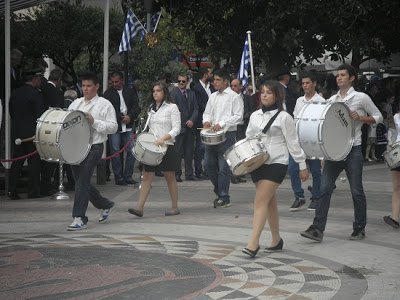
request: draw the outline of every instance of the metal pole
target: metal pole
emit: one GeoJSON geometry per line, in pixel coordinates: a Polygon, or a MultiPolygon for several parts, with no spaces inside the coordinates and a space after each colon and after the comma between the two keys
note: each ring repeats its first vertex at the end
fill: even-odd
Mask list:
{"type": "MultiPolygon", "coordinates": [[[[110,0],[105,0],[104,21],[104,39],[103,62],[103,94],[107,90],[108,86],[108,70],[109,62],[108,64],[109,48],[109,18],[110,0]]],[[[106,162],[101,160],[97,166],[97,185],[106,185],[106,162]]],[[[104,144],[103,158],[106,154],[106,141],[104,144]]]]}
{"type": "MultiPolygon", "coordinates": [[[[11,159],[11,144],[10,146],[11,136],[10,123],[11,121],[9,111],[9,103],[11,92],[11,80],[10,76],[11,72],[10,67],[10,44],[11,46],[10,37],[10,17],[11,13],[10,6],[10,0],[6,0],[5,3],[5,65],[5,125],[5,159],[11,159]]],[[[5,192],[8,196],[9,179],[11,163],[7,162],[8,163],[4,163],[5,171],[5,192]]]]}
{"type": "Polygon", "coordinates": [[[68,200],[70,199],[68,194],[64,192],[63,179],[63,163],[64,162],[60,161],[59,166],[59,190],[56,194],[52,195],[51,199],[56,200],[68,200]]]}
{"type": "Polygon", "coordinates": [[[251,74],[252,80],[253,90],[252,94],[254,94],[256,89],[255,86],[254,70],[253,63],[252,51],[251,40],[251,31],[247,31],[249,46],[250,58],[251,74]]]}

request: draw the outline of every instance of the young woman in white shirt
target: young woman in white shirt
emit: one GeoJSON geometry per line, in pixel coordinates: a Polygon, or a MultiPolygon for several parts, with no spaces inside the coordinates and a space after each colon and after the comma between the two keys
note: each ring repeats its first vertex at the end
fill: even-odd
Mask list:
{"type": "Polygon", "coordinates": [[[269,154],[268,160],[259,168],[251,173],[252,179],[256,187],[256,195],[254,201],[254,209],[253,230],[249,242],[242,252],[252,257],[255,257],[260,248],[259,240],[267,219],[269,224],[272,237],[270,244],[264,251],[269,252],[281,251],[283,247],[283,241],[280,236],[279,231],[279,218],[277,205],[276,190],[282,182],[285,177],[288,166],[289,158],[289,153],[299,165],[300,171],[300,177],[302,181],[307,180],[309,174],[306,165],[306,156],[301,148],[299,144],[294,121],[292,117],[284,110],[285,92],[281,84],[276,81],[267,81],[260,86],[262,108],[256,111],[251,115],[246,133],[246,137],[260,136],[269,154]],[[266,133],[261,133],[271,118],[278,112],[279,113],[269,129],[266,133]]]}
{"type": "MultiPolygon", "coordinates": [[[[384,222],[389,225],[396,229],[400,228],[399,222],[400,208],[400,167],[392,169],[392,183],[393,187],[392,202],[392,215],[384,216],[384,222]]],[[[400,142],[400,113],[395,114],[393,119],[397,132],[397,136],[396,143],[400,142]]]]}
{"type": "Polygon", "coordinates": [[[162,82],[158,82],[153,85],[153,102],[149,109],[149,131],[156,136],[156,145],[160,145],[169,144],[166,153],[159,166],[151,166],[140,163],[139,167],[142,171],[143,178],[138,202],[135,209],[127,209],[130,213],[139,217],[143,217],[143,209],[148,196],[150,192],[152,182],[156,171],[162,171],[166,180],[172,202],[172,209],[165,212],[166,216],[176,215],[180,214],[178,207],[178,192],[175,174],[179,165],[178,162],[178,153],[176,147],[173,143],[175,142],[175,137],[179,134],[181,126],[181,119],[179,110],[168,90],[168,86],[162,82]]]}

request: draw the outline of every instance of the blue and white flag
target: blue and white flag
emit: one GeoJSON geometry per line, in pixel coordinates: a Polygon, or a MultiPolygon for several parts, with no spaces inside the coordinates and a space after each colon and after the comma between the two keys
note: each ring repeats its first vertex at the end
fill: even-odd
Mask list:
{"type": "Polygon", "coordinates": [[[141,33],[146,31],[138,19],[132,11],[133,10],[129,10],[126,20],[126,21],[120,44],[119,49],[119,54],[122,54],[122,52],[130,51],[131,49],[130,43],[135,40],[138,36],[141,36],[141,33]]]}
{"type": "Polygon", "coordinates": [[[161,11],[158,12],[152,16],[151,21],[151,27],[149,31],[147,28],[147,23],[144,23],[144,26],[145,32],[142,32],[142,41],[146,40],[145,39],[145,33],[148,32],[155,32],[158,25],[159,21],[161,17],[161,11]]]}
{"type": "Polygon", "coordinates": [[[241,62],[238,74],[238,78],[241,82],[244,88],[246,88],[248,85],[248,70],[250,63],[250,54],[249,47],[248,36],[246,36],[245,44],[244,47],[242,55],[241,62]]]}

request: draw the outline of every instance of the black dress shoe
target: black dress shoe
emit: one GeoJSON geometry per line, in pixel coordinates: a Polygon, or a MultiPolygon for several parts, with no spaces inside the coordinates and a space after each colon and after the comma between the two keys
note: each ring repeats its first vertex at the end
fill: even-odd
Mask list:
{"type": "Polygon", "coordinates": [[[247,182],[247,180],[243,179],[239,177],[238,176],[238,180],[237,178],[238,182],[243,183],[247,182]]]}
{"type": "Polygon", "coordinates": [[[232,177],[231,178],[231,183],[234,184],[238,184],[239,182],[236,178],[232,177]]]}
{"type": "Polygon", "coordinates": [[[260,246],[257,246],[259,247],[255,250],[251,250],[247,248],[243,248],[242,251],[244,253],[248,255],[253,258],[255,257],[260,249],[260,246]]]}
{"type": "Polygon", "coordinates": [[[128,209],[128,212],[139,217],[143,217],[143,211],[138,210],[134,209],[128,209]]]}
{"type": "Polygon", "coordinates": [[[176,179],[177,182],[183,182],[180,176],[177,176],[176,179]]]}
{"type": "Polygon", "coordinates": [[[9,192],[8,195],[8,197],[12,200],[20,200],[21,198],[18,194],[9,192]]]}
{"type": "Polygon", "coordinates": [[[106,181],[111,181],[110,176],[107,176],[106,179],[106,181]]]}
{"type": "Polygon", "coordinates": [[[137,184],[138,182],[132,179],[128,180],[126,180],[124,181],[128,184],[137,184]]]}
{"type": "Polygon", "coordinates": [[[264,249],[264,252],[271,253],[279,251],[282,251],[283,247],[283,242],[282,237],[279,242],[276,246],[272,247],[268,247],[264,249]]]}
{"type": "Polygon", "coordinates": [[[202,179],[200,179],[194,176],[191,176],[184,179],[187,181],[202,181],[202,179]]]}
{"type": "Polygon", "coordinates": [[[121,181],[116,181],[116,185],[120,185],[123,186],[128,185],[126,184],[128,183],[123,180],[119,180],[121,181]]]}

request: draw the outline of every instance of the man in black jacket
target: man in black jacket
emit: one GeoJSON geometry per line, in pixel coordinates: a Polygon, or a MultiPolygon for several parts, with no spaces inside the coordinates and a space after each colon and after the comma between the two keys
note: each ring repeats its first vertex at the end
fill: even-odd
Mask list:
{"type": "MultiPolygon", "coordinates": [[[[50,107],[57,108],[63,108],[64,100],[63,93],[61,88],[63,73],[60,69],[53,69],[50,73],[47,83],[42,83],[41,87],[46,86],[42,91],[43,95],[45,109],[49,109],[50,107]]],[[[57,164],[52,162],[48,162],[43,160],[41,163],[41,194],[47,196],[57,192],[57,186],[52,186],[52,180],[53,176],[56,176],[55,182],[59,181],[57,179],[60,175],[54,173],[57,168],[57,164]]]]}
{"type": "MultiPolygon", "coordinates": [[[[114,107],[116,113],[118,125],[118,130],[116,133],[109,136],[110,153],[113,155],[121,149],[121,142],[123,147],[134,136],[134,130],[133,125],[140,112],[139,102],[136,91],[133,89],[123,86],[123,74],[120,72],[113,72],[110,77],[112,86],[104,93],[103,97],[109,100],[114,107]]],[[[125,167],[123,170],[122,160],[120,156],[117,156],[111,159],[116,185],[121,185],[133,184],[138,183],[132,179],[134,165],[135,159],[132,153],[133,143],[132,141],[125,150],[126,154],[125,167]]]]}
{"type": "MultiPolygon", "coordinates": [[[[35,134],[36,124],[36,120],[41,116],[44,111],[43,98],[41,93],[38,89],[41,83],[41,75],[36,72],[40,70],[32,70],[22,75],[26,83],[21,87],[13,91],[10,98],[11,133],[12,141],[18,138],[23,139],[32,138],[35,134]]],[[[41,197],[39,189],[40,185],[40,158],[38,154],[28,157],[29,183],[29,187],[28,198],[36,198],[41,197]]],[[[10,172],[9,197],[13,200],[21,199],[17,193],[17,185],[19,176],[25,160],[13,161],[10,172]]],[[[33,141],[24,142],[14,147],[14,158],[23,156],[36,151],[33,141]]]]}
{"type": "MultiPolygon", "coordinates": [[[[195,93],[199,108],[198,118],[195,123],[195,128],[200,128],[203,126],[202,121],[202,117],[209,97],[214,91],[215,93],[215,88],[210,84],[212,80],[213,76],[212,69],[208,67],[201,67],[198,74],[200,77],[199,81],[195,85],[192,89],[195,93]]],[[[194,158],[195,174],[196,178],[208,179],[207,175],[204,172],[202,162],[204,158],[205,147],[201,140],[200,130],[195,131],[195,140],[196,142],[194,158]]]]}
{"type": "MultiPolygon", "coordinates": [[[[194,125],[198,117],[198,105],[195,94],[194,92],[186,88],[188,81],[188,77],[185,73],[178,76],[178,87],[176,87],[172,90],[171,95],[174,99],[178,107],[181,114],[181,129],[180,133],[176,138],[176,144],[180,160],[181,161],[182,154],[184,154],[185,170],[185,176],[186,180],[200,180],[194,177],[192,164],[193,158],[193,151],[194,135],[196,128],[194,125]]],[[[181,175],[182,173],[181,166],[176,174],[176,178],[177,182],[182,182],[181,175]]]]}

